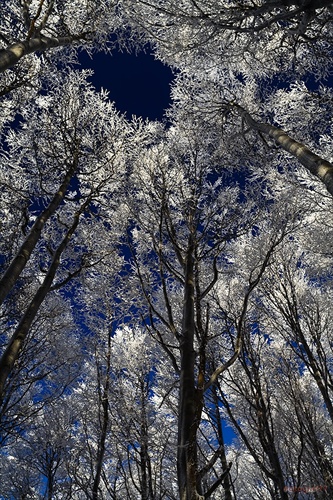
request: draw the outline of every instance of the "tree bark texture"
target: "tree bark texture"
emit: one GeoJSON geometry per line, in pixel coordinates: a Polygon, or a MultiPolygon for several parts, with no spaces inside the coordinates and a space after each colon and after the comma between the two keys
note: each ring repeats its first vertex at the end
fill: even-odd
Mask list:
{"type": "Polygon", "coordinates": [[[267,135],[274,139],[285,151],[296,157],[305,168],[312,174],[319,178],[325,185],[329,193],[333,196],[333,164],[323,159],[301,143],[293,139],[285,132],[283,130],[269,124],[258,122],[243,108],[237,105],[234,107],[236,107],[247,124],[251,128],[267,135]]]}
{"type": "Polygon", "coordinates": [[[0,72],[13,67],[23,57],[29,54],[39,51],[44,51],[53,48],[69,45],[83,37],[73,36],[51,37],[42,36],[34,37],[24,41],[20,41],[13,44],[4,49],[0,50],[0,72]]]}

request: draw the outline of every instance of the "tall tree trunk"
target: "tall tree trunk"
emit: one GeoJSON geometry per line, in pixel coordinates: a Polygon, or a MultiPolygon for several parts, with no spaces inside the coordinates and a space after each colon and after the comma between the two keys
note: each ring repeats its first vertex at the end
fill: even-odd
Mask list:
{"type": "MultiPolygon", "coordinates": [[[[219,408],[219,402],[216,385],[214,384],[211,388],[213,399],[216,425],[218,440],[220,446],[221,452],[221,460],[223,472],[229,471],[230,467],[227,461],[225,450],[225,446],[222,425],[219,408]]],[[[231,483],[230,479],[230,475],[231,474],[227,473],[223,481],[223,485],[225,494],[225,500],[232,500],[231,483]]]]}
{"type": "Polygon", "coordinates": [[[305,168],[312,174],[319,178],[325,185],[329,193],[333,196],[333,165],[329,162],[323,159],[311,151],[311,150],[301,143],[293,139],[285,132],[283,130],[266,123],[258,122],[243,108],[237,105],[233,105],[240,113],[249,127],[265,134],[272,138],[287,152],[296,157],[305,168]]]}
{"type": "Polygon", "coordinates": [[[145,377],[143,376],[140,381],[141,399],[141,417],[140,440],[140,459],[141,481],[141,500],[154,500],[154,496],[152,480],[152,476],[151,465],[148,448],[148,417],[146,405],[147,397],[147,390],[145,377]]]}
{"type": "Polygon", "coordinates": [[[190,235],[186,262],[184,300],[182,334],[180,345],[181,357],[181,365],[179,399],[178,442],[177,465],[178,481],[180,500],[197,500],[204,497],[200,496],[197,490],[197,439],[198,417],[196,397],[195,376],[195,362],[194,339],[195,322],[194,321],[194,284],[193,235],[190,235]]]}
{"type": "Polygon", "coordinates": [[[147,468],[148,463],[148,449],[147,444],[146,427],[144,422],[142,420],[141,424],[140,449],[140,460],[141,482],[141,500],[149,500],[148,477],[147,473],[148,467],[147,468]]]}
{"type": "Polygon", "coordinates": [[[80,216],[84,209],[87,203],[85,203],[79,212],[75,216],[73,223],[55,252],[51,264],[42,284],[37,291],[33,299],[30,303],[27,310],[21,320],[0,360],[0,403],[2,399],[4,387],[7,379],[13,368],[14,364],[18,357],[31,326],[38,312],[40,307],[51,288],[55,275],[60,263],[60,259],[63,252],[67,246],[78,225],[80,216]]]}
{"type": "Polygon", "coordinates": [[[80,40],[86,38],[84,34],[77,36],[73,35],[56,37],[48,37],[41,35],[37,37],[34,37],[24,41],[20,41],[13,44],[4,49],[0,49],[0,73],[12,67],[23,57],[29,54],[39,51],[44,51],[48,49],[70,45],[80,40]]]}
{"type": "Polygon", "coordinates": [[[50,469],[47,475],[47,498],[48,500],[52,500],[53,496],[53,489],[54,475],[51,469],[52,469],[52,465],[50,465],[50,469]]]}
{"type": "Polygon", "coordinates": [[[96,464],[96,470],[94,479],[92,495],[93,495],[93,500],[97,500],[99,487],[102,471],[103,463],[105,452],[105,444],[108,430],[109,426],[109,397],[110,382],[111,360],[111,335],[109,331],[108,341],[107,362],[107,368],[105,376],[105,380],[102,394],[100,403],[102,408],[101,415],[101,419],[102,425],[100,437],[98,445],[97,457],[96,464]]]}
{"type": "Polygon", "coordinates": [[[76,157],[72,165],[67,172],[61,185],[46,209],[39,215],[22,245],[6,271],[0,281],[0,305],[2,304],[9,292],[10,292],[28,261],[40,237],[42,229],[47,221],[55,212],[63,200],[71,180],[77,168],[78,160],[76,157]]]}

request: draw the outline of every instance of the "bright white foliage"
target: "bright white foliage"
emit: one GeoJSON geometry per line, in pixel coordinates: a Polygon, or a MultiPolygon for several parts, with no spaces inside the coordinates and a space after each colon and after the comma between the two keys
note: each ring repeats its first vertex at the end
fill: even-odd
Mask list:
{"type": "Polygon", "coordinates": [[[50,291],[39,309],[5,389],[1,410],[0,494],[5,498],[48,498],[78,500],[92,498],[95,481],[100,499],[177,498],[177,433],[186,264],[191,241],[194,263],[195,381],[204,364],[205,393],[197,436],[198,464],[204,489],[208,490],[232,461],[231,473],[209,498],[233,500],[285,500],[283,487],[333,487],[333,424],[332,247],[333,243],[332,200],[321,183],[272,142],[247,126],[238,108],[243,107],[256,120],[277,126],[331,162],[333,89],[316,80],[331,71],[332,6],[321,0],[319,8],[296,7],[300,2],[281,2],[213,0],[29,1],[9,1],[0,7],[2,49],[27,38],[32,21],[45,37],[85,35],[77,44],[91,51],[112,44],[116,33],[128,45],[148,40],[154,47],[156,57],[176,69],[167,126],[135,118],[130,122],[120,115],[105,91],[98,92],[87,82],[90,72],[72,70],[65,63],[76,58],[75,45],[26,56],[1,79],[0,224],[0,271],[4,271],[41,213],[48,206],[69,170],[72,176],[64,199],[47,221],[31,257],[1,311],[1,344],[6,347],[29,303],[45,279],[56,251],[78,216],[78,225],[63,251],[50,291]],[[241,339],[243,344],[235,362],[210,386],[210,377],[233,357],[241,339]],[[231,439],[225,431],[227,424],[232,430],[231,439]]]}

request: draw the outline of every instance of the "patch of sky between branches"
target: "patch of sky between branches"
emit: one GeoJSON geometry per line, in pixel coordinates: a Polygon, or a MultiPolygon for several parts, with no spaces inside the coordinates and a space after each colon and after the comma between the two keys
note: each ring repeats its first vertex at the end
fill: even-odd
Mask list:
{"type": "Polygon", "coordinates": [[[154,58],[151,50],[147,49],[145,52],[133,53],[114,51],[110,54],[101,52],[95,53],[90,57],[86,52],[81,52],[79,56],[80,68],[85,69],[92,69],[94,73],[90,80],[97,90],[104,89],[109,91],[110,100],[115,102],[118,112],[125,113],[128,119],[134,115],[153,120],[162,120],[164,112],[170,105],[170,87],[173,77],[171,69],[154,58]]]}

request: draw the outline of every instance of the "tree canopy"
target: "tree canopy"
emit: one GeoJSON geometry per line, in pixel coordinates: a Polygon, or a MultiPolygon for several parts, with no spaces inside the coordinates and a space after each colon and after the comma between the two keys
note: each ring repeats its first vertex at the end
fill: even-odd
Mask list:
{"type": "Polygon", "coordinates": [[[0,7],[0,182],[1,186],[0,295],[0,499],[22,499],[271,500],[333,498],[333,334],[331,326],[333,209],[332,111],[333,2],[326,0],[164,0],[78,1],[56,0],[9,1],[0,7]],[[105,90],[97,91],[89,81],[90,71],[77,69],[78,51],[103,52],[147,50],[174,71],[170,106],[161,122],[121,116],[105,90]]]}

